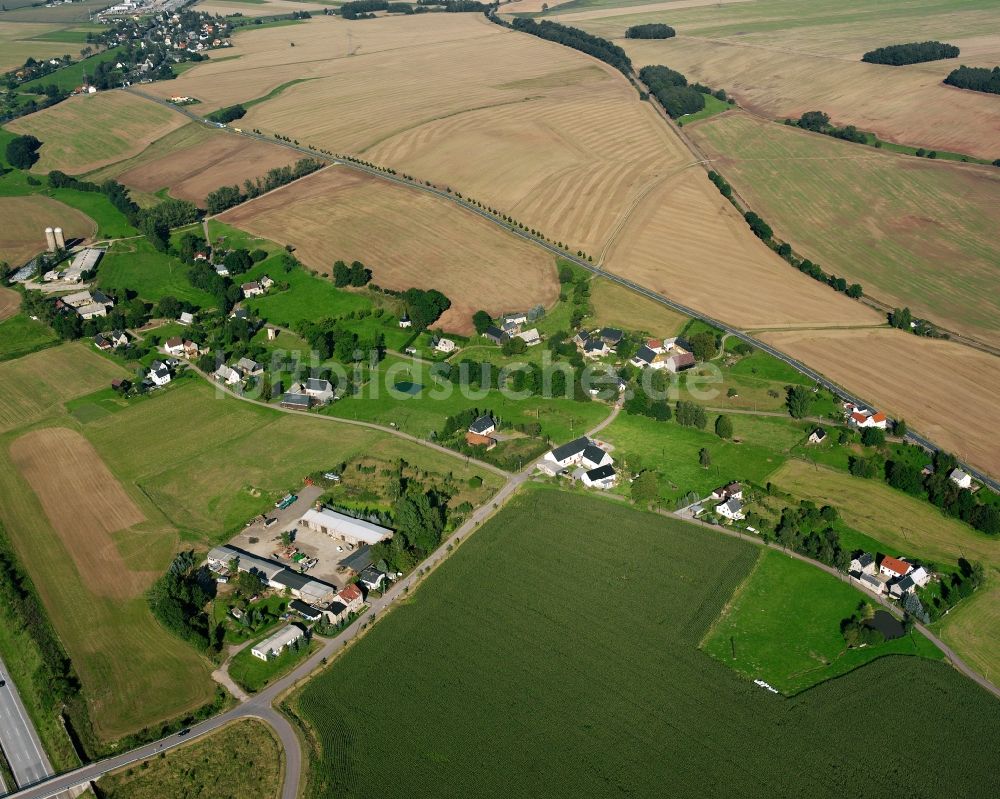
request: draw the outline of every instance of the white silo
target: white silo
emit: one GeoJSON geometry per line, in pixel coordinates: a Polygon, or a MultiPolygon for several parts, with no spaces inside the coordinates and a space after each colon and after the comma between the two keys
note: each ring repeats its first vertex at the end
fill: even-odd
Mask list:
{"type": "Polygon", "coordinates": [[[57,248],[55,235],[52,227],[46,227],[45,230],[45,235],[47,243],[47,247],[49,252],[54,252],[57,248]]]}
{"type": "Polygon", "coordinates": [[[61,227],[55,227],[54,230],[54,236],[56,245],[60,249],[65,249],[65,241],[63,235],[63,231],[61,227]]]}

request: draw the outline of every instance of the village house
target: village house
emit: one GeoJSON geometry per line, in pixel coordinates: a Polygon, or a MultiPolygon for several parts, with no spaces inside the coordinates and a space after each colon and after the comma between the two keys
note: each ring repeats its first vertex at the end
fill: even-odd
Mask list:
{"type": "Polygon", "coordinates": [[[443,353],[450,353],[455,351],[457,347],[453,340],[446,338],[437,338],[433,343],[433,348],[437,351],[443,353]]]}
{"type": "Polygon", "coordinates": [[[741,484],[734,481],[713,491],[711,495],[711,499],[724,501],[732,499],[743,500],[743,493],[741,484]]]}
{"type": "Polygon", "coordinates": [[[182,325],[188,326],[194,323],[194,315],[189,312],[182,312],[179,317],[178,322],[182,325]]]}
{"type": "Polygon", "coordinates": [[[877,571],[874,555],[865,551],[852,558],[849,569],[849,573],[860,575],[862,574],[875,575],[877,571]]]}
{"type": "Polygon", "coordinates": [[[107,313],[107,308],[105,305],[95,302],[76,308],[77,312],[82,319],[86,320],[99,317],[106,317],[107,313]]]}
{"type": "Polygon", "coordinates": [[[826,439],[827,435],[826,431],[820,427],[816,427],[809,436],[807,442],[809,444],[820,444],[826,439]]]}
{"type": "Polygon", "coordinates": [[[129,340],[126,334],[122,331],[113,330],[106,332],[97,334],[94,339],[94,343],[97,348],[103,351],[107,351],[128,345],[129,340]]]}
{"type": "Polygon", "coordinates": [[[323,611],[327,623],[334,625],[339,624],[345,620],[349,616],[350,612],[346,605],[336,599],[334,599],[323,611]]]}
{"type": "Polygon", "coordinates": [[[265,293],[269,289],[274,285],[274,281],[270,277],[266,275],[262,275],[259,281],[259,284],[265,293]]]}
{"type": "Polygon", "coordinates": [[[741,520],[745,519],[745,514],[743,508],[743,504],[737,497],[733,496],[715,507],[715,512],[727,519],[732,520],[741,520]]]}
{"type": "Polygon", "coordinates": [[[889,578],[901,578],[907,575],[913,569],[912,565],[900,559],[890,556],[885,556],[882,560],[879,566],[879,572],[889,578]]]}
{"type": "Polygon", "coordinates": [[[697,364],[694,355],[688,352],[680,352],[675,354],[667,356],[664,362],[668,371],[676,373],[692,368],[697,364]]]}
{"type": "Polygon", "coordinates": [[[608,489],[612,488],[617,482],[617,475],[613,466],[609,463],[586,471],[579,477],[584,485],[589,488],[608,489]]]}
{"type": "Polygon", "coordinates": [[[148,378],[154,385],[162,387],[170,382],[172,378],[171,372],[168,366],[164,363],[160,361],[154,361],[148,373],[148,378]]]}
{"type": "Polygon", "coordinates": [[[357,585],[352,583],[347,585],[336,594],[335,601],[342,603],[349,613],[360,611],[364,603],[363,593],[357,585]]]}
{"type": "Polygon", "coordinates": [[[263,374],[264,370],[263,365],[249,358],[243,357],[236,364],[235,369],[241,373],[245,378],[258,376],[263,374]]]}
{"type": "Polygon", "coordinates": [[[299,520],[299,524],[311,530],[323,533],[337,541],[342,541],[351,546],[372,545],[391,538],[395,531],[361,519],[355,518],[328,508],[309,509],[299,520]]]}
{"type": "Polygon", "coordinates": [[[251,654],[261,660],[268,661],[277,657],[290,645],[305,637],[305,632],[300,628],[293,625],[287,625],[251,649],[251,654]]]}
{"type": "Polygon", "coordinates": [[[227,267],[222,263],[214,264],[214,269],[217,274],[221,277],[228,277],[230,273],[227,267]]]}
{"type": "Polygon", "coordinates": [[[241,380],[240,374],[229,366],[225,364],[221,364],[213,374],[216,380],[223,382],[227,385],[233,385],[238,384],[241,380]]]}
{"type": "Polygon", "coordinates": [[[173,356],[184,356],[184,343],[182,339],[178,337],[173,337],[166,340],[164,348],[167,353],[173,356]]]}
{"type": "Polygon", "coordinates": [[[859,428],[872,428],[886,429],[888,420],[885,414],[881,412],[875,412],[869,409],[858,406],[853,403],[847,402],[844,407],[848,422],[853,426],[859,428]]]}
{"type": "Polygon", "coordinates": [[[370,565],[360,572],[360,582],[364,587],[370,591],[374,590],[381,591],[386,578],[385,574],[374,566],[370,565]]]}
{"type": "Polygon", "coordinates": [[[252,297],[262,296],[265,292],[265,290],[259,282],[255,281],[251,281],[246,283],[242,284],[241,288],[244,298],[248,299],[252,297]]]}
{"type": "Polygon", "coordinates": [[[490,414],[486,414],[479,417],[472,422],[469,426],[468,431],[477,435],[486,436],[495,431],[496,427],[496,423],[494,418],[490,414]]]}
{"type": "Polygon", "coordinates": [[[885,584],[874,575],[866,573],[862,573],[857,579],[860,584],[867,589],[878,595],[884,594],[885,584]]]}
{"type": "Polygon", "coordinates": [[[197,343],[190,340],[185,340],[183,343],[183,357],[184,357],[190,360],[195,359],[202,353],[202,350],[197,343]]]}
{"type": "Polygon", "coordinates": [[[582,437],[554,449],[545,455],[545,460],[555,464],[560,467],[565,468],[571,465],[579,465],[588,471],[614,462],[612,457],[595,443],[587,437],[582,437]]]}
{"type": "Polygon", "coordinates": [[[483,336],[495,344],[502,345],[505,341],[509,339],[509,335],[498,327],[491,325],[484,331],[483,336]]]}
{"type": "Polygon", "coordinates": [[[540,344],[542,340],[537,328],[533,328],[529,330],[520,332],[516,334],[518,338],[523,339],[528,347],[540,344]]]}
{"type": "MultiPolygon", "coordinates": [[[[334,397],[334,392],[332,384],[328,380],[315,378],[307,378],[299,386],[300,392],[305,394],[310,397],[318,403],[326,404],[332,401],[334,397]]],[[[298,393],[293,385],[291,393],[298,393]]]]}
{"type": "Polygon", "coordinates": [[[949,479],[957,486],[961,489],[970,489],[972,486],[972,477],[970,475],[960,468],[954,468],[949,474],[949,479]]]}
{"type": "Polygon", "coordinates": [[[613,328],[602,328],[599,334],[600,337],[609,347],[614,348],[618,346],[622,340],[624,335],[622,330],[613,328]]]}
{"type": "Polygon", "coordinates": [[[930,574],[922,567],[918,567],[913,569],[910,573],[895,582],[889,587],[889,594],[895,598],[900,599],[907,594],[915,592],[917,588],[922,588],[930,581],[930,574]]]}

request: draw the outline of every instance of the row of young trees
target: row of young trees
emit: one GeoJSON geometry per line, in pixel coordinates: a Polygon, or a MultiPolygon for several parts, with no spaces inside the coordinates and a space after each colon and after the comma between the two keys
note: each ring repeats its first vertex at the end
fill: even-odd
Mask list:
{"type": "Polygon", "coordinates": [[[926,41],[884,46],[865,53],[861,60],[868,63],[898,66],[958,57],[960,49],[956,46],[935,41],[926,41]]]}
{"type": "Polygon", "coordinates": [[[322,161],[311,158],[301,158],[294,165],[272,168],[263,176],[252,180],[248,179],[244,182],[242,190],[236,185],[220,187],[206,195],[206,210],[212,216],[255,197],[285,185],[321,169],[324,165],[322,161]]]}
{"type": "MultiPolygon", "coordinates": [[[[775,241],[773,231],[769,224],[755,212],[747,211],[742,215],[752,232],[787,262],[803,273],[820,282],[825,283],[835,290],[855,299],[860,299],[864,293],[860,283],[848,283],[846,278],[827,273],[817,264],[808,259],[800,259],[794,253],[790,243],[775,241]]],[[[720,175],[710,170],[707,175],[720,191],[735,207],[739,207],[734,197],[731,185],[720,175]]]]}

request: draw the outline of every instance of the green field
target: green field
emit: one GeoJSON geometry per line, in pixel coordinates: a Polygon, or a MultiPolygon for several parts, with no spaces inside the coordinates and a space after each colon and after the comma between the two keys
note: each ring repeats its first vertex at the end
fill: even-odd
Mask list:
{"type": "Polygon", "coordinates": [[[29,7],[38,4],[38,0],[7,0],[2,5],[5,10],[0,13],[0,22],[28,22],[53,23],[88,22],[92,14],[109,6],[108,0],[86,0],[50,7],[29,7]]]}
{"type": "Polygon", "coordinates": [[[34,495],[7,456],[9,444],[30,426],[63,426],[83,433],[148,521],[110,536],[129,570],[147,575],[150,581],[164,570],[178,548],[217,543],[310,474],[356,458],[377,459],[388,465],[400,457],[424,472],[426,483],[452,492],[456,502],[482,503],[500,486],[498,477],[483,473],[484,485],[469,488],[468,479],[479,471],[459,460],[380,433],[323,419],[294,416],[215,395],[213,389],[198,377],[183,378],[149,398],[121,404],[104,391],[112,377],[129,374],[85,343],[66,345],[0,364],[0,440],[0,517],[24,566],[37,585],[48,612],[80,676],[97,734],[104,743],[211,701],[214,691],[208,663],[186,644],[169,634],[153,619],[142,594],[126,599],[92,593],[34,495]]]}
{"type": "Polygon", "coordinates": [[[283,756],[279,742],[269,726],[260,721],[248,719],[231,724],[212,734],[193,743],[142,763],[102,777],[97,784],[104,799],[247,799],[276,799],[280,794],[283,756]]]}
{"type": "Polygon", "coordinates": [[[172,296],[201,308],[214,307],[215,299],[205,292],[192,286],[188,278],[189,266],[173,256],[159,252],[145,239],[138,238],[114,243],[102,260],[98,268],[98,284],[100,288],[111,291],[134,290],[141,299],[154,303],[165,296],[172,296]]]}
{"type": "Polygon", "coordinates": [[[848,650],[839,627],[841,620],[851,617],[866,596],[857,588],[809,565],[772,550],[763,550],[752,573],[702,643],[702,650],[751,679],[762,679],[785,694],[790,695],[855,669],[877,658],[892,654],[921,656],[937,660],[945,656],[918,632],[890,642],[848,650]]]}
{"type": "Polygon", "coordinates": [[[13,359],[52,345],[58,341],[58,337],[49,326],[39,321],[34,321],[24,314],[19,313],[12,317],[0,322],[0,361],[13,359]]]}
{"type": "Polygon", "coordinates": [[[680,126],[709,118],[728,110],[732,107],[724,101],[719,99],[712,95],[703,93],[705,100],[705,107],[700,111],[694,113],[682,115],[677,121],[680,126]]]}
{"type": "Polygon", "coordinates": [[[992,167],[957,167],[889,154],[739,114],[730,114],[690,128],[687,133],[715,160],[714,166],[796,252],[822,265],[826,271],[862,284],[867,293],[896,307],[909,306],[914,313],[949,328],[999,340],[1000,299],[995,288],[1000,249],[993,233],[1000,221],[996,198],[1000,185],[1000,172],[992,167]]]}
{"type": "Polygon", "coordinates": [[[903,773],[929,795],[989,796],[994,748],[1000,740],[998,702],[943,664],[912,658],[887,657],[791,699],[770,694],[698,650],[696,645],[754,562],[755,549],[718,534],[593,498],[541,490],[521,495],[462,546],[409,601],[378,622],[368,634],[294,696],[290,703],[315,733],[308,796],[368,796],[371,777],[391,765],[392,778],[380,782],[379,793],[388,797],[475,796],[513,795],[561,797],[676,796],[870,796],[893,789],[903,773]],[[900,748],[889,744],[880,725],[857,724],[858,714],[890,696],[901,696],[935,720],[900,748]]]}
{"type": "Polygon", "coordinates": [[[680,425],[674,421],[659,422],[649,418],[622,413],[600,436],[615,446],[614,458],[626,461],[633,473],[647,468],[657,471],[661,477],[661,494],[666,508],[673,508],[677,500],[693,491],[702,497],[718,486],[733,480],[741,480],[762,483],[786,461],[788,449],[806,436],[802,426],[789,419],[733,415],[734,436],[743,442],[722,440],[712,432],[715,416],[709,413],[709,427],[704,431],[680,425]],[[700,465],[699,453],[702,448],[709,449],[712,464],[706,469],[700,465]]]}

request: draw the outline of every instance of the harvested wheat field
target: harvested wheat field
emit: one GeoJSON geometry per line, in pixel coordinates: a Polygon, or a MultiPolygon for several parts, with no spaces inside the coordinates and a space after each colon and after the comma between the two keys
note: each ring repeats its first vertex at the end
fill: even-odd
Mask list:
{"type": "Polygon", "coordinates": [[[995,66],[1000,60],[1000,9],[992,3],[927,0],[888,0],[874,4],[864,0],[802,2],[798,0],[754,0],[747,2],[664,8],[636,3],[613,8],[601,2],[582,10],[571,7],[550,11],[553,19],[614,40],[626,49],[636,68],[649,64],[665,64],[698,81],[733,94],[742,106],[771,118],[795,117],[808,110],[824,110],[839,124],[854,124],[887,140],[992,159],[1000,154],[1000,108],[991,95],[944,86],[941,80],[960,63],[976,66],[995,66]],[[880,45],[934,39],[957,44],[963,52],[959,58],[895,68],[861,63],[861,54],[880,45]],[[622,38],[628,25],[666,21],[677,29],[677,37],[667,40],[627,40],[622,38]]]}
{"type": "Polygon", "coordinates": [[[760,338],[805,363],[895,418],[904,418],[909,425],[939,446],[995,477],[1000,476],[1000,429],[998,425],[997,398],[1000,394],[1000,359],[966,346],[942,340],[924,339],[905,332],[885,328],[864,330],[781,331],[760,334],[760,338]]]}
{"type": "Polygon", "coordinates": [[[822,325],[875,325],[885,320],[875,311],[798,272],[753,236],[732,205],[721,196],[701,168],[693,168],[657,187],[631,215],[605,258],[605,268],[709,315],[739,327],[808,327],[822,325]]]}
{"type": "Polygon", "coordinates": [[[14,265],[20,265],[46,249],[45,228],[61,226],[67,241],[75,239],[87,240],[95,235],[97,227],[92,219],[76,209],[48,197],[37,195],[15,197],[0,197],[0,259],[14,265]]]}
{"type": "Polygon", "coordinates": [[[21,296],[18,292],[4,287],[0,287],[0,321],[7,319],[16,314],[20,306],[21,300],[21,296]]]}
{"type": "Polygon", "coordinates": [[[685,127],[685,131],[714,162],[714,166],[799,254],[820,264],[829,272],[862,284],[867,293],[894,307],[908,306],[919,316],[956,331],[1000,344],[1000,242],[994,233],[1000,225],[1000,169],[915,158],[857,146],[828,137],[765,121],[735,110],[685,127]]]}
{"type": "Polygon", "coordinates": [[[218,216],[219,220],[283,244],[295,245],[297,256],[310,267],[329,273],[335,260],[361,260],[373,271],[373,282],[389,289],[436,288],[451,298],[452,306],[439,322],[444,328],[461,333],[472,333],[471,315],[481,307],[495,314],[537,304],[552,305],[560,293],[552,256],[504,232],[478,216],[420,190],[397,185],[341,167],[332,167],[218,216]]]}
{"type": "Polygon", "coordinates": [[[112,90],[87,96],[75,96],[51,107],[8,123],[6,128],[17,133],[35,135],[43,144],[39,152],[40,159],[32,169],[36,172],[59,170],[72,174],[80,174],[135,155],[157,139],[185,124],[186,117],[170,109],[122,90],[112,90]]]}
{"type": "Polygon", "coordinates": [[[116,599],[125,599],[139,595],[159,575],[131,571],[116,547],[112,534],[145,522],[145,517],[103,462],[91,444],[77,432],[64,428],[45,428],[21,435],[10,446],[11,460],[35,493],[51,525],[72,557],[88,591],[96,595],[116,599]]]}
{"type": "MultiPolygon", "coordinates": [[[[154,194],[166,187],[170,196],[203,205],[207,194],[223,186],[242,185],[245,180],[261,177],[270,169],[290,165],[305,156],[290,149],[235,134],[198,126],[197,130],[208,133],[203,140],[184,146],[174,147],[164,154],[143,153],[141,163],[119,174],[117,179],[126,186],[144,192],[154,194]]],[[[187,130],[187,126],[176,133],[187,130]]]]}

